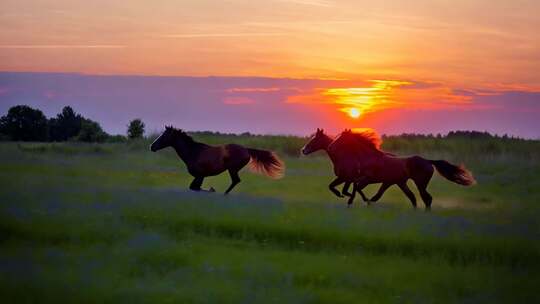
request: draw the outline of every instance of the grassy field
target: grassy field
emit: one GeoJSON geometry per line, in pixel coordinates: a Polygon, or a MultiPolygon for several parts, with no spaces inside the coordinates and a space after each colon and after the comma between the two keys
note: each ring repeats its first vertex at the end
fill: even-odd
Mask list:
{"type": "MultiPolygon", "coordinates": [[[[276,181],[242,170],[242,180],[230,196],[186,191],[191,179],[172,150],[150,153],[146,141],[123,144],[82,144],[0,143],[0,302],[5,303],[167,303],[539,303],[540,269],[540,145],[538,141],[491,139],[450,139],[388,138],[383,148],[401,155],[415,154],[465,163],[475,174],[479,184],[470,188],[459,187],[436,175],[429,189],[434,196],[433,211],[413,210],[403,194],[395,187],[390,189],[376,205],[368,207],[358,201],[348,210],[344,200],[335,197],[326,189],[333,176],[329,160],[322,154],[311,157],[297,157],[297,152],[306,139],[291,137],[233,136],[200,133],[194,137],[209,143],[234,142],[278,151],[288,165],[285,178],[276,181]]],[[[223,191],[230,181],[227,174],[205,180],[204,186],[223,191]]],[[[376,187],[371,185],[367,192],[372,195],[376,187]]]]}

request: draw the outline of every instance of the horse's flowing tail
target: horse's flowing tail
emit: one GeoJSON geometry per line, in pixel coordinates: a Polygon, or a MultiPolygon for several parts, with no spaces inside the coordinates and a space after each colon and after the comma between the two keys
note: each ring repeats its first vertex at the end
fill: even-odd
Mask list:
{"type": "Polygon", "coordinates": [[[283,177],[285,168],[285,166],[283,162],[274,152],[265,150],[254,149],[248,148],[248,151],[251,157],[250,168],[253,171],[264,174],[272,178],[277,179],[283,177]]]}
{"type": "Polygon", "coordinates": [[[466,169],[463,165],[457,166],[452,164],[447,161],[443,160],[429,160],[435,167],[439,174],[451,181],[461,185],[467,186],[476,184],[476,181],[470,171],[466,169]]]}

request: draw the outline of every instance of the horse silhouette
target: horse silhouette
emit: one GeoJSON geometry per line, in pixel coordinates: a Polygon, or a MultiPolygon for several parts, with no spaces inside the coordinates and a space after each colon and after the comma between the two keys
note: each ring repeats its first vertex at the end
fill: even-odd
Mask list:
{"type": "MultiPolygon", "coordinates": [[[[343,151],[339,149],[328,150],[334,139],[323,132],[325,131],[322,129],[317,129],[316,133],[311,139],[301,150],[302,154],[307,155],[323,149],[330,158],[334,166],[333,167],[336,178],[329,184],[328,188],[332,193],[341,198],[345,196],[352,196],[352,194],[347,191],[351,183],[355,182],[358,178],[359,174],[355,168],[348,167],[347,164],[341,163],[348,158],[343,155],[343,151]],[[339,185],[345,183],[345,184],[341,193],[335,188],[339,185]]],[[[360,188],[356,190],[362,197],[365,202],[369,201],[360,188]]]]}
{"type": "MultiPolygon", "coordinates": [[[[356,133],[346,129],[336,139],[329,142],[327,147],[328,153],[338,160],[334,162],[335,171],[343,175],[347,174],[350,181],[350,175],[356,175],[355,181],[348,205],[352,204],[356,192],[373,183],[382,183],[381,187],[370,201],[376,203],[390,186],[397,185],[407,196],[414,208],[416,208],[416,197],[407,185],[407,180],[412,179],[418,189],[427,211],[431,208],[432,197],[426,189],[434,173],[434,167],[440,175],[455,183],[466,186],[475,184],[475,180],[471,172],[466,169],[463,165],[459,166],[454,165],[445,160],[431,160],[418,156],[413,156],[404,158],[394,156],[381,150],[380,146],[381,141],[375,132],[370,130],[356,133]]],[[[329,137],[325,138],[323,131],[318,129],[319,142],[328,142],[329,137]]],[[[310,142],[316,141],[317,134],[310,142]]]]}
{"type": "Polygon", "coordinates": [[[274,152],[250,148],[235,144],[229,144],[218,146],[212,146],[195,141],[193,138],[183,131],[170,126],[166,126],[165,131],[150,145],[150,150],[154,152],[167,147],[172,147],[183,162],[186,164],[188,171],[194,178],[189,188],[194,191],[207,191],[214,192],[213,188],[206,190],[201,189],[202,184],[205,177],[218,175],[225,171],[229,172],[231,179],[231,184],[225,192],[226,195],[241,181],[238,172],[249,163],[252,171],[262,173],[272,178],[281,178],[285,169],[284,164],[274,152]]]}

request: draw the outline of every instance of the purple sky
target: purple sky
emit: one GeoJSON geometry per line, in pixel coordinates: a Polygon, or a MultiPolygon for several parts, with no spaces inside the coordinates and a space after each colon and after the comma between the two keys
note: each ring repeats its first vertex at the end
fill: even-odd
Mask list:
{"type": "MultiPolygon", "coordinates": [[[[418,102],[371,112],[355,120],[336,110],[336,106],[310,97],[321,88],[366,86],[363,82],[354,83],[350,81],[247,77],[168,77],[146,76],[102,76],[61,73],[22,73],[0,72],[0,111],[3,116],[12,105],[25,104],[41,109],[49,117],[55,116],[64,105],[69,105],[83,115],[99,122],[107,132],[124,135],[129,119],[142,118],[149,132],[161,130],[166,123],[188,130],[206,130],[238,133],[247,131],[259,134],[284,134],[307,135],[320,126],[334,133],[344,128],[371,127],[382,133],[388,134],[411,133],[445,133],[451,130],[475,130],[514,135],[527,138],[540,138],[540,93],[510,89],[480,92],[460,89],[451,89],[451,99],[468,100],[463,106],[449,105],[433,107],[421,107],[418,102]],[[303,102],[290,102],[299,99],[303,102]]],[[[408,90],[431,90],[433,86],[415,82],[408,90]]],[[[430,105],[438,102],[430,101],[430,105]]]]}

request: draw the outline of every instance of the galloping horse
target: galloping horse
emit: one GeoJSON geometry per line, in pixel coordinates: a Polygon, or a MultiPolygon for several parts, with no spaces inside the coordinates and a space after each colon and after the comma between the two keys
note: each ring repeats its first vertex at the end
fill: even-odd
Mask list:
{"type": "MultiPolygon", "coordinates": [[[[320,150],[326,151],[334,166],[334,172],[336,177],[329,185],[329,190],[337,196],[341,198],[345,195],[350,197],[354,194],[348,193],[347,188],[348,190],[350,184],[358,180],[359,173],[356,167],[350,166],[348,165],[349,159],[349,151],[341,149],[330,149],[331,144],[333,143],[334,139],[324,133],[324,129],[317,129],[316,133],[308,143],[302,148],[301,152],[305,155],[307,155],[320,150]],[[345,184],[341,193],[335,187],[343,183],[345,184]]],[[[361,189],[357,189],[358,193],[362,196],[363,200],[367,202],[368,200],[361,189]]]]}
{"type": "Polygon", "coordinates": [[[284,168],[284,164],[274,152],[263,150],[248,148],[235,144],[230,144],[219,146],[211,146],[203,143],[197,142],[185,132],[170,126],[166,126],[165,131],[151,144],[150,149],[153,153],[167,147],[173,147],[178,155],[186,165],[189,173],[195,178],[188,188],[194,191],[207,191],[214,192],[213,187],[209,190],[202,190],[201,187],[205,177],[217,175],[227,170],[229,172],[232,182],[225,192],[227,194],[241,181],[238,172],[249,163],[250,169],[256,172],[262,173],[272,178],[279,178],[283,176],[284,168]]]}
{"type": "Polygon", "coordinates": [[[319,150],[325,150],[333,162],[336,179],[330,183],[329,188],[337,197],[344,197],[335,187],[345,182],[342,193],[349,196],[348,205],[352,204],[356,192],[360,193],[365,202],[376,202],[391,185],[397,184],[407,196],[416,209],[416,198],[406,184],[407,179],[413,179],[428,210],[431,208],[432,198],[427,191],[427,186],[433,174],[433,165],[444,178],[459,184],[467,186],[475,183],[474,178],[470,172],[462,166],[455,166],[444,160],[428,160],[418,156],[406,158],[399,158],[392,154],[380,150],[381,139],[372,131],[364,131],[360,133],[354,133],[349,130],[342,132],[335,140],[324,133],[323,129],[318,129],[313,138],[302,148],[302,153],[306,155],[319,150]],[[361,191],[367,184],[382,183],[377,193],[369,201],[361,191]],[[353,191],[350,195],[346,190],[352,181],[354,181],[353,191]]]}
{"type": "Polygon", "coordinates": [[[416,156],[402,158],[389,155],[380,149],[380,141],[374,131],[364,131],[356,134],[350,130],[345,130],[330,145],[328,149],[342,156],[339,165],[357,170],[358,178],[353,187],[352,195],[349,200],[349,204],[353,202],[355,192],[372,183],[382,183],[381,187],[378,192],[370,201],[374,202],[378,200],[389,187],[395,184],[406,194],[414,208],[416,208],[416,197],[407,185],[407,180],[412,179],[416,185],[427,210],[432,206],[432,196],[427,192],[427,187],[434,173],[434,167],[440,175],[451,181],[460,185],[469,186],[476,182],[472,174],[463,165],[457,166],[452,164],[445,160],[431,160],[416,156]]]}

